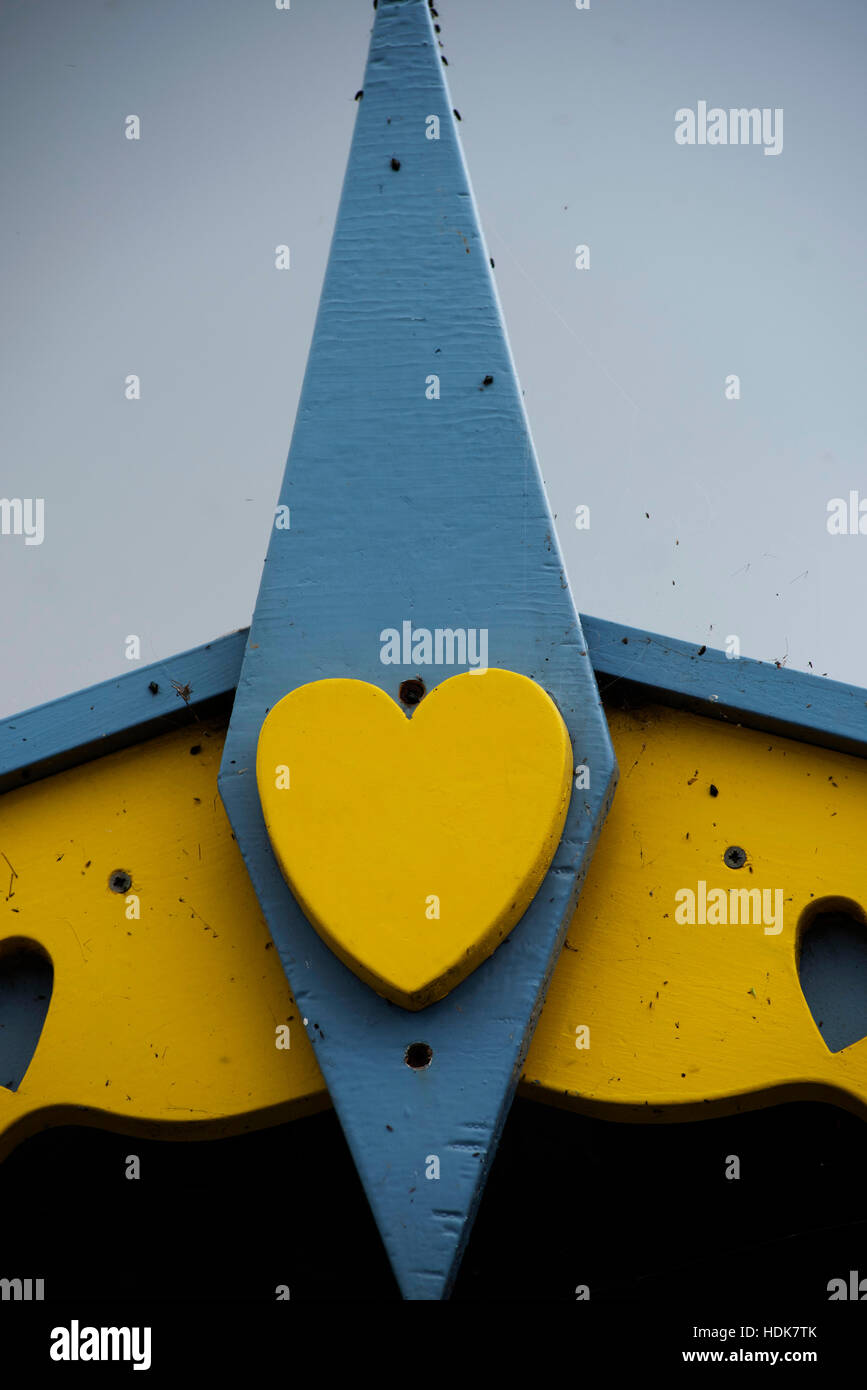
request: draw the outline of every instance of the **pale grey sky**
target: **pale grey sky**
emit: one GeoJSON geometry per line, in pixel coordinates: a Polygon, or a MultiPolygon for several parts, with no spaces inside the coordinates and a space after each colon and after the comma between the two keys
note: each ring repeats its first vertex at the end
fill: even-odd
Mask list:
{"type": "MultiPolygon", "coordinates": [[[[717,646],[737,633],[743,653],[867,686],[867,653],[857,617],[867,566],[867,536],[828,535],[828,499],[867,492],[863,150],[867,141],[867,7],[855,0],[728,0],[592,0],[589,12],[563,0],[445,0],[438,6],[452,96],[540,460],[579,611],[717,646]],[[702,102],[721,107],[783,108],[783,153],[768,157],[760,147],[677,145],[674,112],[702,102]],[[574,529],[576,505],[590,505],[590,530],[574,529]],[[577,244],[590,245],[590,270],[575,270],[577,244]],[[725,399],[725,378],[740,376],[741,399],[725,399]]],[[[6,714],[131,669],[123,641],[137,633],[147,663],[249,623],[282,475],[361,87],[373,10],[369,0],[294,0],[288,13],[267,0],[0,0],[0,177],[2,181],[0,496],[45,498],[45,542],[0,534],[0,713],[6,714]],[[274,246],[291,245],[292,270],[274,269],[274,246]],[[142,400],[125,400],[124,379],[139,374],[142,400]],[[141,140],[124,138],[127,115],[141,117],[141,140]]]]}

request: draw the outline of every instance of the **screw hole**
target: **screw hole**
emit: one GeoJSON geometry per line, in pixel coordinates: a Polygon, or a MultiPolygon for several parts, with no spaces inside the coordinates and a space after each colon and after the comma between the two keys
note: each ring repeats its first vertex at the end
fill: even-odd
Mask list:
{"type": "Polygon", "coordinates": [[[399,688],[399,697],[402,703],[409,706],[415,706],[421,701],[427,691],[423,682],[420,678],[416,677],[403,681],[399,688]]]}
{"type": "Polygon", "coordinates": [[[128,892],[132,885],[132,878],[126,871],[118,869],[112,872],[109,877],[108,884],[111,891],[118,894],[122,894],[128,892]]]}
{"type": "Polygon", "coordinates": [[[417,1042],[409,1045],[406,1050],[404,1059],[407,1066],[415,1070],[427,1068],[431,1063],[433,1055],[432,1049],[427,1043],[417,1042]]]}

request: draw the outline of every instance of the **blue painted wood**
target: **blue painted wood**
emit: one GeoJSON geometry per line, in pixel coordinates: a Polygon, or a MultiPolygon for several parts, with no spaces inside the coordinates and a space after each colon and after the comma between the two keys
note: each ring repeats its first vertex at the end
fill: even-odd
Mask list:
{"type": "Polygon", "coordinates": [[[582,623],[602,695],[616,695],[618,683],[633,683],[643,688],[649,697],[711,717],[716,717],[860,756],[867,756],[867,690],[747,658],[729,659],[723,651],[585,616],[582,623]]]}
{"type": "MultiPolygon", "coordinates": [[[[731,663],[721,651],[691,643],[585,615],[579,617],[598,684],[613,699],[621,687],[631,687],[662,703],[860,756],[867,756],[867,690],[746,658],[731,663]]],[[[166,673],[191,687],[190,710],[235,695],[249,630],[245,628],[146,668],[135,667],[124,675],[23,712],[0,724],[0,791],[99,756],[169,728],[184,707],[166,678],[166,673]],[[148,688],[151,681],[160,685],[156,719],[149,714],[155,698],[148,688]]]]}
{"type": "Polygon", "coordinates": [[[613,753],[537,466],[425,0],[380,0],[338,218],[279,505],[290,508],[291,528],[273,531],[221,767],[222,795],[405,1298],[443,1298],[451,1285],[547,986],[615,781],[613,753]],[[336,959],[309,925],[280,875],[262,820],[254,773],[258,735],[268,709],[298,685],[330,676],[372,681],[396,699],[401,680],[421,673],[429,689],[456,672],[455,665],[383,665],[380,634],[406,622],[416,629],[486,630],[490,663],[537,680],[556,700],[572,737],[576,762],[590,767],[591,789],[573,798],[559,850],[533,904],[502,947],[446,999],[412,1016],[378,997],[336,959]],[[434,1058],[427,1070],[411,1070],[403,1056],[412,1042],[428,1043],[434,1058]],[[440,120],[439,139],[426,138],[432,115],[440,120]],[[426,395],[436,376],[441,398],[426,395]],[[440,1178],[425,1176],[437,1158],[440,1178]]]}
{"type": "Polygon", "coordinates": [[[231,696],[236,686],[248,628],[146,667],[136,666],[124,675],[33,708],[0,723],[0,793],[166,731],[208,703],[231,696]],[[170,682],[189,688],[189,697],[186,703],[170,682]]]}

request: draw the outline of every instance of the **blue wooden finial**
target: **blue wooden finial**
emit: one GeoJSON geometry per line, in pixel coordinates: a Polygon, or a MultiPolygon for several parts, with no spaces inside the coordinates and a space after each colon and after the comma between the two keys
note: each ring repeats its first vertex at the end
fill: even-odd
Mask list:
{"type": "MultiPolygon", "coordinates": [[[[405,1298],[447,1297],[586,865],[614,788],[614,757],[532,446],[486,250],[457,136],[436,37],[425,0],[380,0],[339,211],[289,457],[222,763],[220,790],[405,1298]],[[567,727],[579,776],[554,860],[529,908],[499,949],[446,997],[415,1014],[380,997],[336,958],[303,913],[280,873],[263,820],[255,774],[258,738],[268,711],[297,687],[336,676],[371,683],[397,702],[403,681],[420,681],[426,692],[474,665],[500,668],[532,678],[553,698],[567,727]]],[[[322,862],[342,865],[347,846],[322,839],[322,862]]],[[[289,1239],[292,1208],[305,1194],[288,1191],[279,1205],[289,1239]]],[[[358,797],[349,762],[345,794],[358,797]]],[[[410,801],[404,834],[414,833],[410,801]]],[[[362,796],[357,834],[366,829],[362,796]]]]}

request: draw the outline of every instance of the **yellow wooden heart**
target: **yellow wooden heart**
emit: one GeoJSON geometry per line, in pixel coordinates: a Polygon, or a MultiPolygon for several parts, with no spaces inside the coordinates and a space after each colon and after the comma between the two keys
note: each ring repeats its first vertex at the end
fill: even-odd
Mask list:
{"type": "Polygon", "coordinates": [[[280,868],[308,919],[339,958],[380,994],[415,1011],[444,996],[494,951],[522,916],[542,882],[561,835],[571,791],[572,756],[568,732],[555,704],[541,687],[522,675],[497,669],[454,675],[426,696],[409,719],[391,697],[375,685],[348,679],[327,679],[302,686],[284,697],[267,715],[258,740],[257,779],[265,822],[280,868]]]}

